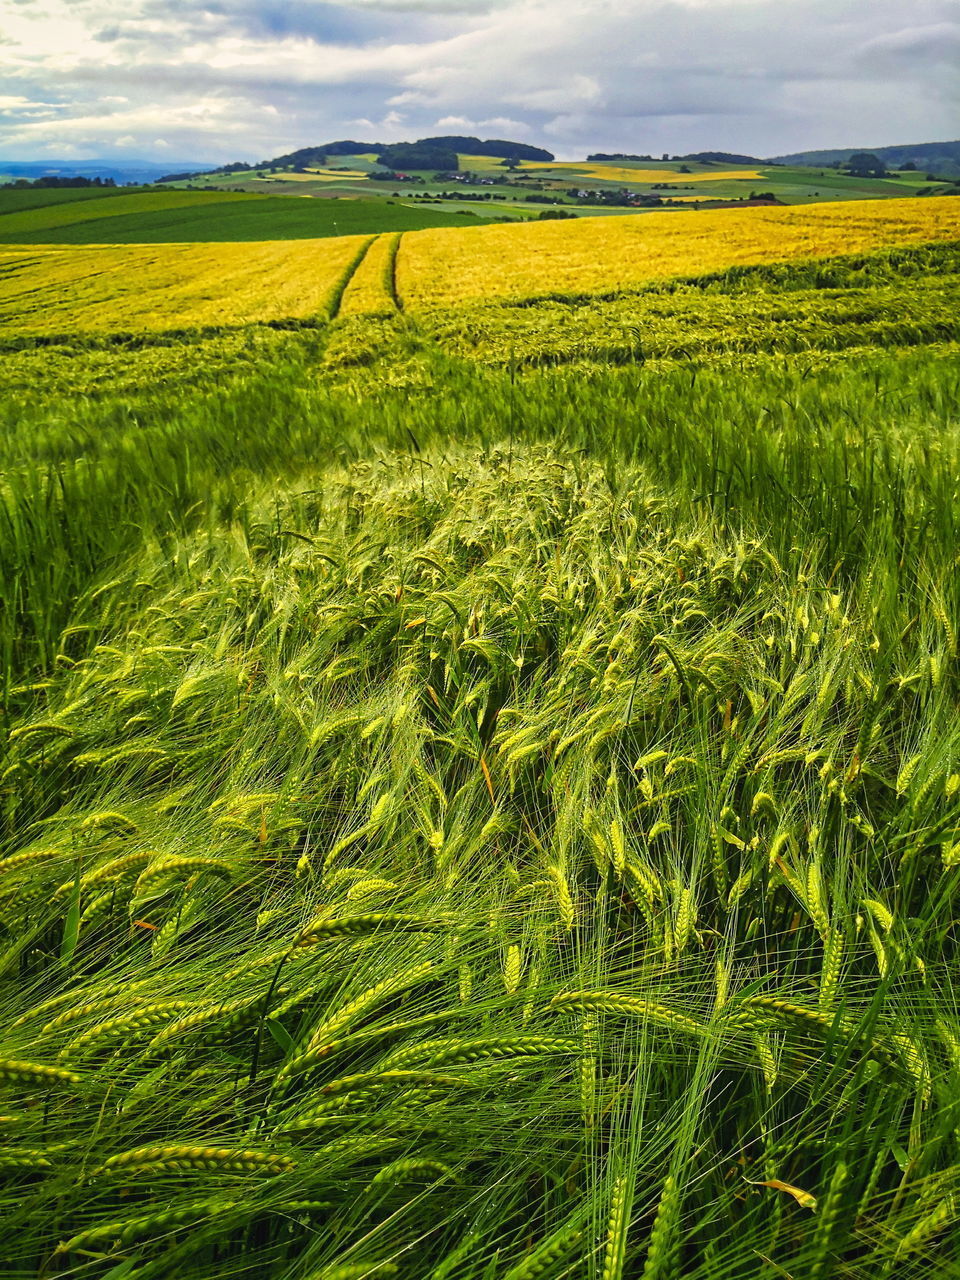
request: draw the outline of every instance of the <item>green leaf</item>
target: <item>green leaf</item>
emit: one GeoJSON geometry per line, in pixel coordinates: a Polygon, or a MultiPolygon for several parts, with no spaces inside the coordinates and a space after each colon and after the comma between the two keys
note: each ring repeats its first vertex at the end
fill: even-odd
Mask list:
{"type": "Polygon", "coordinates": [[[62,963],[69,965],[76,949],[79,939],[81,907],[81,878],[79,864],[76,873],[70,903],[65,918],[60,953],[60,958],[62,963]]]}
{"type": "Polygon", "coordinates": [[[283,1025],[277,1019],[267,1018],[265,1024],[267,1029],[276,1043],[283,1052],[288,1057],[297,1044],[283,1025]]]}
{"type": "Polygon", "coordinates": [[[118,1280],[129,1275],[135,1266],[137,1266],[142,1259],[137,1256],[132,1256],[127,1258],[109,1271],[103,1276],[103,1280],[118,1280]]]}

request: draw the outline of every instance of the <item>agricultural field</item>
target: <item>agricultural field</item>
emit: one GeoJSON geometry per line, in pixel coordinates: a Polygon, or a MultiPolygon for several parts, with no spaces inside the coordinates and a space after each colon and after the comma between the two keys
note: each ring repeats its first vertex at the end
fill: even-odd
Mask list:
{"type": "Polygon", "coordinates": [[[454,305],[490,296],[523,298],[578,294],[613,293],[651,279],[701,275],[733,266],[829,255],[956,236],[960,212],[950,198],[923,201],[857,202],[792,209],[769,208],[707,212],[652,213],[641,218],[628,215],[595,222],[552,222],[528,228],[494,227],[478,233],[469,228],[452,237],[432,233],[406,238],[398,262],[398,290],[411,307],[454,305]]]}
{"type": "Polygon", "coordinates": [[[759,209],[655,215],[437,231],[306,241],[277,241],[232,245],[208,244],[0,247],[0,337],[186,329],[218,324],[322,320],[337,315],[342,303],[348,313],[365,311],[367,289],[375,312],[382,304],[376,263],[390,243],[389,302],[410,313],[495,300],[613,295],[659,280],[699,277],[734,267],[810,258],[818,245],[835,254],[948,239],[957,234],[960,205],[950,198],[926,200],[825,206],[808,209],[759,209]],[[375,243],[374,260],[364,266],[363,257],[375,243]]]}
{"type": "MultiPolygon", "coordinates": [[[[388,193],[406,198],[440,200],[446,207],[455,208],[458,194],[468,193],[497,201],[499,215],[536,217],[538,204],[529,200],[530,195],[544,196],[579,216],[596,216],[597,211],[617,212],[595,201],[582,202],[570,193],[581,189],[608,195],[626,190],[641,198],[658,196],[676,208],[688,202],[710,208],[726,202],[745,201],[760,193],[788,205],[840,201],[900,198],[950,191],[950,182],[931,184],[924,173],[891,171],[884,179],[860,178],[828,168],[780,165],[623,161],[524,161],[507,168],[500,159],[463,153],[458,156],[460,170],[471,178],[462,186],[430,171],[411,171],[407,176],[413,184],[388,193]]],[[[269,166],[250,171],[197,175],[185,181],[189,188],[213,192],[237,189],[251,193],[292,191],[298,194],[377,201],[386,198],[390,184],[370,179],[377,167],[375,155],[329,157],[327,164],[300,168],[269,166]]]]}
{"type": "Polygon", "coordinates": [[[960,906],[960,201],[932,200],[683,214],[237,245],[8,246],[0,252],[0,671],[0,1215],[0,1274],[13,1280],[779,1280],[957,1280],[960,1249],[960,954],[954,925],[960,906]]]}
{"type": "MultiPolygon", "coordinates": [[[[704,182],[740,180],[754,183],[763,179],[764,171],[755,167],[743,166],[725,168],[702,164],[687,165],[640,162],[609,162],[521,161],[516,166],[514,172],[518,174],[534,174],[542,178],[578,182],[601,182],[624,183],[643,181],[651,183],[684,181],[704,182]]],[[[502,162],[485,157],[464,155],[460,157],[461,167],[487,173],[502,172],[502,162]]]]}
{"type": "Polygon", "coordinates": [[[919,190],[938,192],[916,174],[892,175],[887,180],[857,179],[831,170],[734,168],[710,165],[526,162],[509,172],[492,158],[463,155],[459,161],[474,177],[462,185],[426,172],[409,175],[414,181],[394,184],[369,179],[376,165],[372,156],[333,157],[327,167],[301,171],[285,170],[199,176],[180,184],[136,188],[28,189],[0,186],[0,245],[220,243],[319,238],[483,226],[490,223],[536,220],[555,205],[570,217],[624,217],[624,202],[603,204],[602,199],[629,190],[640,196],[666,199],[665,211],[706,210],[762,193],[788,205],[913,198],[919,190]],[[580,201],[570,192],[587,188],[601,199],[580,201]]]}
{"type": "Polygon", "coordinates": [[[147,247],[0,249],[0,333],[28,335],[169,330],[276,320],[313,320],[336,313],[342,289],[373,237],[343,237],[337,239],[300,242],[276,241],[255,245],[188,244],[147,247]]]}
{"type": "Polygon", "coordinates": [[[87,189],[34,191],[0,188],[0,244],[149,244],[307,239],[482,224],[490,218],[488,211],[416,206],[402,200],[337,198],[327,200],[226,191],[147,189],[130,193],[122,188],[108,194],[87,189]]]}

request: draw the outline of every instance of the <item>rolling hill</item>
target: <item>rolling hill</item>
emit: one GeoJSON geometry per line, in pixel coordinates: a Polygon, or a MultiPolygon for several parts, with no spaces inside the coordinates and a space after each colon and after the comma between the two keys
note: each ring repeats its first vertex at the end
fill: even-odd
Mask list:
{"type": "MultiPolygon", "coordinates": [[[[440,155],[462,153],[500,159],[514,159],[520,161],[552,161],[556,157],[547,150],[507,140],[494,139],[485,141],[473,136],[444,135],[390,144],[340,140],[320,145],[306,147],[282,154],[253,166],[245,162],[224,165],[204,172],[221,174],[242,173],[252,168],[275,169],[309,167],[326,164],[327,157],[363,156],[374,155],[381,158],[385,167],[399,167],[390,154],[407,150],[440,155]]],[[[434,163],[433,168],[457,168],[448,159],[446,163],[434,163]]],[[[187,175],[170,171],[163,181],[187,175]]],[[[423,167],[415,164],[407,164],[411,168],[423,167]]]]}
{"type": "Polygon", "coordinates": [[[827,166],[848,161],[852,155],[859,151],[871,152],[892,168],[900,168],[909,163],[914,163],[919,171],[932,173],[940,177],[960,177],[960,141],[943,142],[879,147],[860,147],[841,149],[805,151],[776,157],[770,163],[789,165],[827,166]]]}

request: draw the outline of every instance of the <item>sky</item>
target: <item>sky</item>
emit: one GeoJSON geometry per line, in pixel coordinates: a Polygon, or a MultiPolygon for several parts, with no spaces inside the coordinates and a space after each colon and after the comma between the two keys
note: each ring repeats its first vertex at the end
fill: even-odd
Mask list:
{"type": "Polygon", "coordinates": [[[722,150],[766,157],[804,149],[949,140],[960,136],[960,0],[343,0],[0,0],[0,157],[14,159],[128,157],[219,162],[260,159],[339,138],[389,142],[448,132],[528,141],[571,160],[597,150],[654,154],[722,150]]]}

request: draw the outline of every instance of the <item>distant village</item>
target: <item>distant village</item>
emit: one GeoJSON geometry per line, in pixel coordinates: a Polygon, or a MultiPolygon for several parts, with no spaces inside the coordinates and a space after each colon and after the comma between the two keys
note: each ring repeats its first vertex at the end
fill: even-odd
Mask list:
{"type": "MultiPolygon", "coordinates": [[[[523,198],[525,203],[558,206],[574,202],[584,206],[626,208],[697,207],[689,203],[671,198],[673,192],[696,193],[697,186],[660,182],[652,184],[650,190],[642,192],[627,187],[615,188],[596,188],[570,187],[561,192],[530,173],[514,173],[514,165],[504,162],[509,172],[502,177],[461,170],[437,171],[429,180],[431,186],[436,183],[456,184],[457,190],[413,192],[413,196],[426,202],[453,199],[461,201],[496,199],[493,188],[522,186],[528,192],[523,198]],[[463,190],[486,187],[485,191],[463,190]]],[[[368,176],[376,182],[427,186],[428,179],[421,175],[395,171],[375,171],[368,176]]],[[[749,196],[721,202],[725,204],[781,204],[772,192],[751,192],[749,196]]]]}
{"type": "MultiPolygon", "coordinates": [[[[430,183],[455,183],[459,190],[424,192],[420,198],[430,200],[454,199],[462,200],[495,198],[492,191],[473,194],[462,188],[491,188],[522,185],[528,191],[524,202],[537,204],[560,205],[573,200],[586,205],[645,208],[660,207],[674,202],[658,194],[634,191],[627,187],[598,189],[571,187],[560,193],[529,173],[513,173],[514,166],[504,163],[510,171],[501,177],[469,171],[440,171],[433,174],[430,183]]],[[[395,171],[375,171],[369,175],[372,180],[384,183],[426,185],[428,180],[421,175],[395,171]]],[[[694,187],[685,187],[675,184],[660,183],[652,185],[655,192],[694,191],[694,187]]]]}

